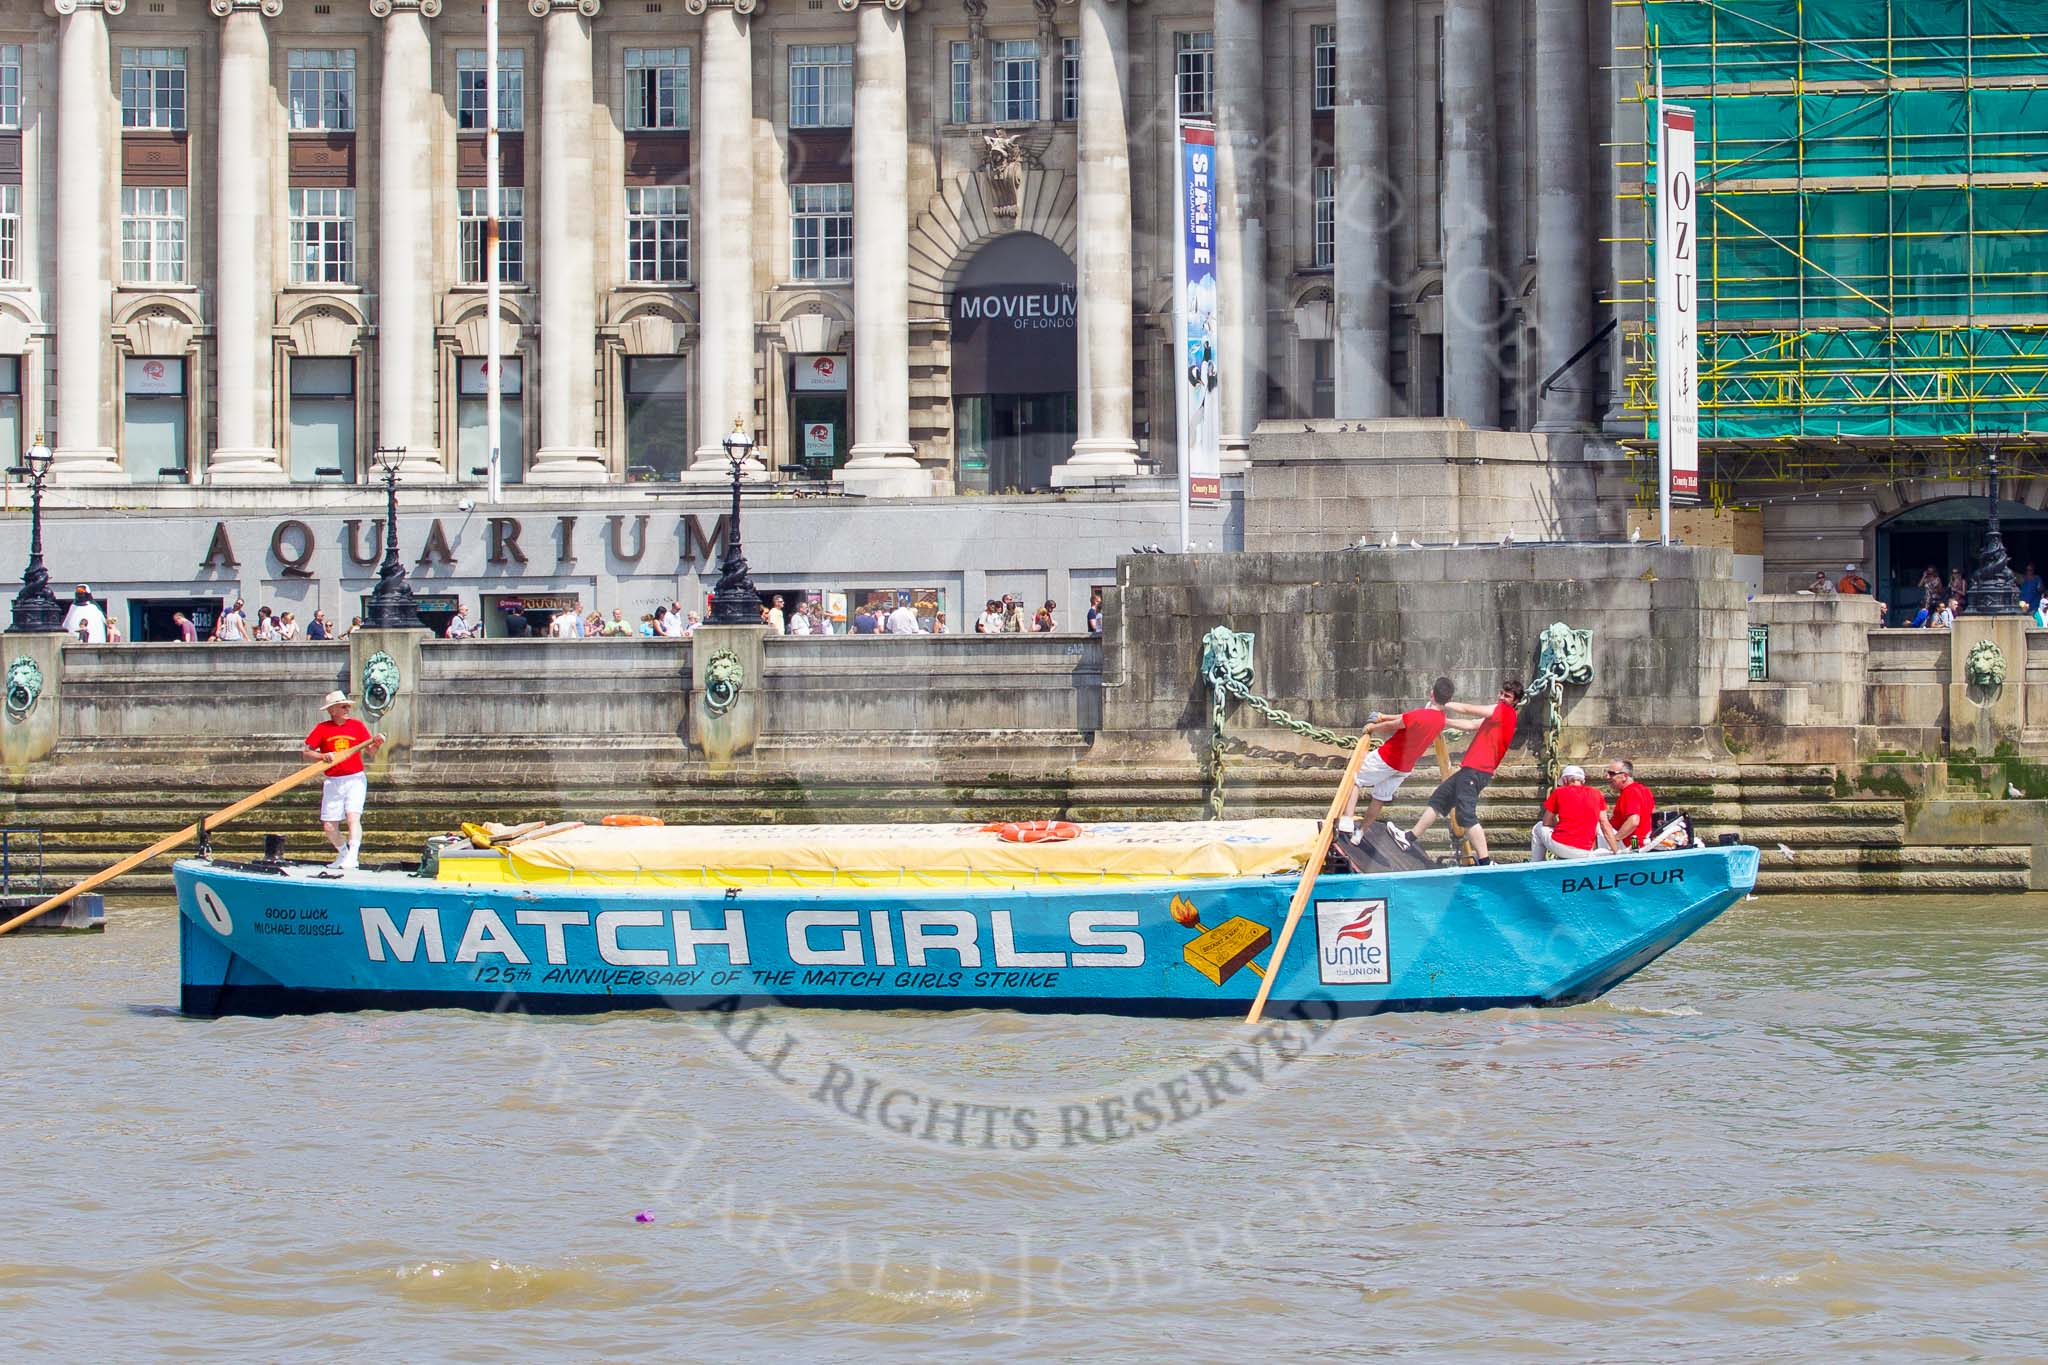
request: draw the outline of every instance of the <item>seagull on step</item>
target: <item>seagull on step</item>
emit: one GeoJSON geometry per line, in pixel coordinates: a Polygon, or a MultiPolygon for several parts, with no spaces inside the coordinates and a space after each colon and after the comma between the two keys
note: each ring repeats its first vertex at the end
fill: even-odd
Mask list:
{"type": "Polygon", "coordinates": [[[1777,844],[1777,851],[1788,861],[1794,861],[1794,854],[1792,848],[1781,842],[1777,844]]]}
{"type": "Polygon", "coordinates": [[[1418,539],[1411,538],[1409,544],[1409,548],[1418,550],[1423,548],[1421,543],[1418,539]]]}
{"type": "Polygon", "coordinates": [[[2017,785],[2009,783],[2006,794],[2009,799],[2019,799],[2023,798],[2025,794],[2017,785]]]}
{"type": "Polygon", "coordinates": [[[1632,545],[1639,543],[1642,537],[1641,529],[1639,527],[1631,528],[1629,539],[1629,543],[1632,545]]]}

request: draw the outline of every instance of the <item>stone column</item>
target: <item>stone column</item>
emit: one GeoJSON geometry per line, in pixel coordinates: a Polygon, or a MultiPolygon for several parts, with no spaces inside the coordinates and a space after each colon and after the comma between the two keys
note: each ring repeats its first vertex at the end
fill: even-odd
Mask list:
{"type": "Polygon", "coordinates": [[[1076,240],[1079,328],[1078,435],[1071,458],[1051,471],[1053,484],[1061,486],[1136,473],[1136,445],[1133,436],[1132,195],[1126,93],[1128,54],[1128,12],[1122,0],[1079,0],[1080,80],[1077,139],[1078,225],[1076,240]]]}
{"type": "Polygon", "coordinates": [[[1217,245],[1220,343],[1224,360],[1220,376],[1220,471],[1242,474],[1249,466],[1249,437],[1264,413],[1267,382],[1264,155],[1264,17],[1260,0],[1216,0],[1214,11],[1217,128],[1216,187],[1220,218],[1217,245]]]}
{"type": "Polygon", "coordinates": [[[1337,0],[1335,271],[1334,417],[1378,419],[1392,416],[1390,309],[1391,237],[1389,106],[1386,53],[1388,0],[1337,0]]]}
{"type": "Polygon", "coordinates": [[[909,438],[908,207],[907,176],[907,81],[903,0],[867,0],[857,5],[854,106],[854,260],[853,441],[846,466],[834,474],[835,483],[872,496],[920,496],[932,492],[931,474],[917,465],[909,438]]]}
{"type": "Polygon", "coordinates": [[[1040,84],[1039,115],[1041,122],[1054,122],[1059,118],[1062,63],[1062,46],[1056,20],[1057,0],[1032,0],[1037,16],[1037,39],[1039,46],[1039,68],[1040,84]]]}
{"type": "MultiPolygon", "coordinates": [[[[1581,0],[1540,0],[1536,16],[1535,93],[1537,208],[1537,310],[1539,379],[1548,377],[1593,338],[1593,232],[1591,225],[1588,152],[1592,144],[1586,93],[1593,85],[1588,56],[1587,12],[1581,0]]],[[[1536,431],[1589,430],[1598,354],[1590,351],[1572,370],[1555,378],[1551,392],[1536,397],[1536,431]]]]}
{"type": "Polygon", "coordinates": [[[109,437],[110,306],[114,261],[109,181],[116,178],[109,40],[106,17],[123,11],[126,0],[51,0],[58,17],[57,80],[56,275],[54,295],[56,346],[56,435],[51,478],[58,483],[103,484],[125,482],[127,477],[109,437]]]}
{"type": "MultiPolygon", "coordinates": [[[[731,474],[721,442],[737,419],[750,434],[756,427],[753,374],[754,346],[754,122],[752,16],[757,0],[686,0],[687,8],[704,16],[700,56],[699,126],[693,141],[694,177],[693,196],[698,317],[696,421],[699,441],[688,476],[694,481],[726,483],[731,474]]],[[[856,242],[863,235],[856,217],[856,242]]]]}
{"type": "Polygon", "coordinates": [[[282,0],[211,0],[212,12],[225,20],[221,31],[216,174],[216,271],[213,285],[217,367],[217,445],[208,462],[206,480],[214,484],[264,484],[284,482],[287,476],[274,443],[272,376],[267,332],[275,282],[271,250],[275,211],[271,167],[274,95],[266,20],[282,13],[282,0]]]}
{"type": "Polygon", "coordinates": [[[1464,420],[1472,428],[1493,429],[1499,426],[1500,392],[1499,298],[1495,275],[1497,234],[1494,204],[1495,104],[1492,0],[1446,0],[1443,89],[1446,143],[1442,204],[1445,401],[1446,415],[1464,420]]]}
{"type": "Polygon", "coordinates": [[[540,153],[538,315],[540,330],[540,440],[526,479],[539,485],[604,483],[610,475],[607,456],[597,443],[595,363],[597,319],[596,234],[605,228],[593,208],[593,55],[590,25],[600,8],[599,0],[529,0],[528,10],[543,23],[540,98],[540,153]]]}
{"type": "Polygon", "coordinates": [[[435,359],[432,341],[432,236],[436,219],[432,194],[429,100],[432,94],[432,52],[426,21],[439,15],[442,0],[371,0],[371,12],[383,20],[377,155],[377,290],[378,408],[376,445],[406,449],[400,475],[410,483],[445,481],[449,475],[441,457],[434,420],[435,359]]]}

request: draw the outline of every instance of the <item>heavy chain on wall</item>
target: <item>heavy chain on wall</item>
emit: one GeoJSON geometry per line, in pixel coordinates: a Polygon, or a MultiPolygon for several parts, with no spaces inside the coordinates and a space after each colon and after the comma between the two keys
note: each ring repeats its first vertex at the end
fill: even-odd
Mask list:
{"type": "MultiPolygon", "coordinates": [[[[1244,701],[1270,722],[1312,741],[1345,751],[1355,749],[1361,739],[1302,721],[1251,690],[1253,635],[1218,625],[1204,636],[1202,672],[1211,692],[1207,809],[1209,819],[1221,818],[1223,808],[1226,705],[1230,697],[1244,701]]],[[[1553,622],[1541,635],[1538,671],[1529,691],[1529,700],[1547,700],[1538,762],[1548,786],[1556,786],[1560,774],[1563,690],[1566,685],[1584,686],[1593,678],[1591,631],[1553,622]]]]}
{"type": "Polygon", "coordinates": [[[1226,748],[1225,719],[1227,698],[1235,697],[1249,704],[1267,720],[1315,742],[1348,751],[1356,748],[1360,737],[1341,733],[1300,720],[1251,690],[1253,634],[1217,626],[1204,637],[1202,672],[1211,689],[1210,744],[1208,758],[1208,818],[1217,819],[1223,814],[1224,753],[1226,748]]]}
{"type": "Polygon", "coordinates": [[[1563,691],[1565,685],[1583,686],[1593,679],[1591,631],[1572,628],[1560,622],[1547,627],[1541,635],[1538,670],[1529,690],[1529,700],[1548,699],[1538,760],[1547,787],[1557,787],[1562,767],[1561,746],[1563,691]]]}

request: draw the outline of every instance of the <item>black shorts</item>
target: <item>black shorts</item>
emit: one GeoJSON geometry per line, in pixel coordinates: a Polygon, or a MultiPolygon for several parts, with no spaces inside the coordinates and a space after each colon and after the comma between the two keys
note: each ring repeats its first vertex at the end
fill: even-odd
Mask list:
{"type": "Polygon", "coordinates": [[[1455,813],[1455,817],[1462,825],[1469,826],[1478,823],[1477,802],[1480,795],[1493,779],[1493,774],[1466,768],[1460,768],[1435,788],[1428,800],[1427,805],[1440,816],[1455,813]]]}

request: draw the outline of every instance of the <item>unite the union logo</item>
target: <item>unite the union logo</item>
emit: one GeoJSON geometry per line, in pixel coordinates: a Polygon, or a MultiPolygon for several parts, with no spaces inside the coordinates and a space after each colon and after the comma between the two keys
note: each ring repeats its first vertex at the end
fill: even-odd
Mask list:
{"type": "Polygon", "coordinates": [[[1328,985],[1387,984],[1390,979],[1390,935],[1385,898],[1366,900],[1317,901],[1316,906],[1318,969],[1321,982],[1328,985]]]}

